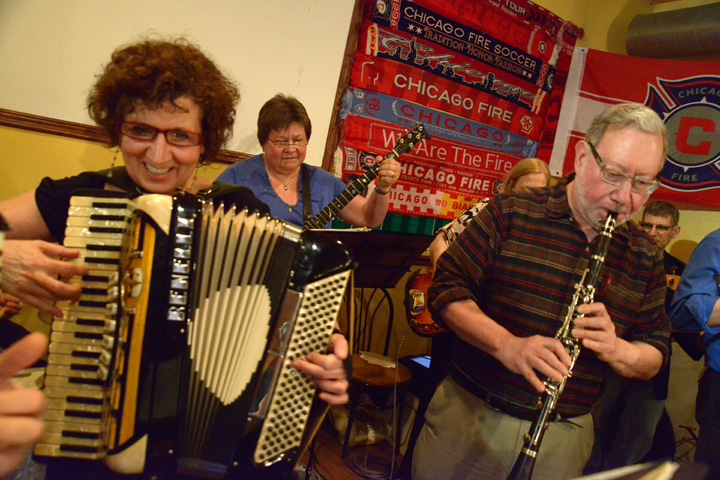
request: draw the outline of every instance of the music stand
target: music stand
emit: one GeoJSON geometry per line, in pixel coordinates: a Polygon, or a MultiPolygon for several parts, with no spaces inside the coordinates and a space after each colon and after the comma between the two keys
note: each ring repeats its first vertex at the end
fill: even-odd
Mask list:
{"type": "Polygon", "coordinates": [[[424,235],[379,231],[366,231],[350,230],[323,230],[327,233],[341,241],[352,253],[354,259],[358,265],[355,271],[355,286],[359,288],[393,288],[428,247],[434,237],[430,235],[424,235]]]}
{"type": "MultiPolygon", "coordinates": [[[[394,315],[394,307],[387,289],[393,288],[428,247],[434,237],[430,235],[425,235],[380,231],[369,231],[365,229],[355,229],[337,230],[330,229],[322,231],[341,241],[352,253],[353,258],[357,264],[354,274],[354,288],[375,288],[380,290],[387,299],[390,312],[387,325],[388,333],[392,330],[394,315]]],[[[371,328],[356,339],[354,325],[358,318],[353,318],[349,325],[348,339],[353,352],[367,334],[372,337],[371,328]]],[[[387,355],[389,347],[390,335],[387,334],[383,354],[387,355]]],[[[363,317],[363,311],[362,306],[356,316],[363,317]]],[[[374,323],[374,315],[370,325],[374,323]]]]}

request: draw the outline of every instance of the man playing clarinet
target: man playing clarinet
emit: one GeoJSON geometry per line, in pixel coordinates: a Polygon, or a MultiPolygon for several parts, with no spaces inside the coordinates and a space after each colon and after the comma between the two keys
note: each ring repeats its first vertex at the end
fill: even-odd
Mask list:
{"type": "Polygon", "coordinates": [[[637,213],[657,186],[666,153],[665,126],[655,112],[639,104],[620,104],[595,117],[585,138],[576,144],[574,171],[553,187],[534,189],[529,193],[497,195],[440,258],[429,294],[430,308],[456,335],[449,375],[440,385],[428,408],[425,423],[413,456],[413,479],[506,479],[523,450],[524,438],[540,414],[539,401],[548,384],[565,384],[548,418],[541,446],[537,452],[526,453],[534,463],[533,479],[560,479],[580,476],[591,451],[593,440],[591,409],[600,396],[608,369],[628,378],[650,379],[659,371],[668,357],[669,323],[664,312],[665,276],[661,252],[629,219],[637,213]],[[574,302],[578,304],[573,314],[572,336],[580,351],[574,364],[564,343],[555,338],[574,302]],[[598,264],[598,256],[603,256],[591,301],[578,299],[577,287],[590,263],[598,264]],[[606,255],[596,254],[600,228],[616,220],[606,255]]]}

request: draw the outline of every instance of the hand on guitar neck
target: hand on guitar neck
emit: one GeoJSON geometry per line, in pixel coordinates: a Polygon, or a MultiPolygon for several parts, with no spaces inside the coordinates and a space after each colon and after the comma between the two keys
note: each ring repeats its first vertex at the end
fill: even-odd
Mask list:
{"type": "Polygon", "coordinates": [[[380,199],[389,194],[392,187],[400,175],[400,167],[396,159],[402,154],[410,151],[416,144],[424,139],[430,139],[422,124],[418,124],[415,129],[398,139],[393,150],[386,154],[383,161],[378,160],[361,176],[349,182],[346,189],[316,215],[305,223],[306,229],[317,229],[322,228],[334,218],[338,216],[345,207],[350,207],[341,213],[342,219],[356,226],[369,226],[373,228],[382,222],[382,218],[374,225],[368,225],[368,215],[365,209],[353,208],[352,201],[366,190],[371,182],[378,178],[373,196],[376,200],[370,205],[383,210],[382,217],[384,218],[389,202],[380,199]]]}

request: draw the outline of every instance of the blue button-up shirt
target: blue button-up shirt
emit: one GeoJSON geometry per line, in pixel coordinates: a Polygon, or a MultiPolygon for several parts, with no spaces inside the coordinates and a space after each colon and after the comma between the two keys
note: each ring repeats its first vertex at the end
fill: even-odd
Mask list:
{"type": "Polygon", "coordinates": [[[706,360],[709,367],[720,373],[720,341],[711,341],[714,336],[720,333],[720,325],[711,327],[706,324],[720,295],[720,228],[706,236],[695,249],[684,271],[673,298],[669,313],[674,327],[679,330],[704,332],[703,339],[706,345],[706,360]]]}

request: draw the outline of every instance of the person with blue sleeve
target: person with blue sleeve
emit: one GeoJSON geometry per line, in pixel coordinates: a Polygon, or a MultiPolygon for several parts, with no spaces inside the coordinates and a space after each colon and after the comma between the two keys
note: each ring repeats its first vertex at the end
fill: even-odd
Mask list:
{"type": "Polygon", "coordinates": [[[720,473],[720,416],[720,343],[716,340],[720,339],[720,228],[705,237],[695,249],[684,271],[673,299],[669,313],[674,327],[679,330],[702,331],[705,348],[706,368],[700,380],[696,402],[696,419],[700,428],[694,462],[708,464],[710,471],[707,478],[716,478],[720,473]]]}

